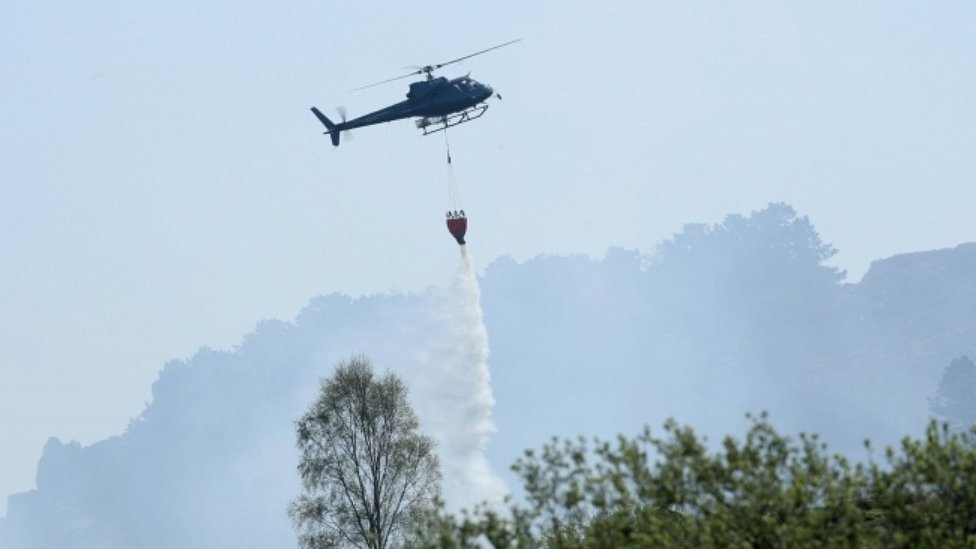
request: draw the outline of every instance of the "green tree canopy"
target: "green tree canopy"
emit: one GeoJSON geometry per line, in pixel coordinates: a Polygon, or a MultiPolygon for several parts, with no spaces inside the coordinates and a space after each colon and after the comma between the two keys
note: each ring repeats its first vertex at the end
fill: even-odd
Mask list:
{"type": "Polygon", "coordinates": [[[652,547],[786,547],[971,547],[976,545],[976,430],[955,433],[945,424],[931,423],[921,441],[906,437],[900,447],[887,449],[884,463],[854,463],[840,455],[831,455],[816,435],[801,435],[795,439],[778,434],[764,415],[755,419],[742,441],[727,436],[715,451],[689,427],[668,421],[661,437],[646,429],[634,438],[620,437],[615,441],[555,439],[538,451],[529,451],[512,467],[522,479],[526,500],[505,512],[484,508],[458,517],[428,516],[425,547],[474,547],[488,539],[494,547],[601,548],[652,547]]]}

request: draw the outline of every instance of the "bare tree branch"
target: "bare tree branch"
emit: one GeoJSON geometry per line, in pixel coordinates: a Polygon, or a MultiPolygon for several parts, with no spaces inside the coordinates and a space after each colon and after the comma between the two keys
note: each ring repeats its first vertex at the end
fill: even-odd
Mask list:
{"type": "Polygon", "coordinates": [[[297,445],[301,454],[298,467],[304,492],[290,504],[289,513],[299,534],[299,544],[304,549],[317,549],[321,547],[363,547],[371,549],[385,549],[402,543],[414,517],[433,504],[438,493],[440,474],[432,440],[418,433],[419,423],[407,399],[406,386],[392,373],[376,379],[367,358],[357,357],[339,366],[331,378],[324,380],[317,399],[296,423],[297,445]]]}

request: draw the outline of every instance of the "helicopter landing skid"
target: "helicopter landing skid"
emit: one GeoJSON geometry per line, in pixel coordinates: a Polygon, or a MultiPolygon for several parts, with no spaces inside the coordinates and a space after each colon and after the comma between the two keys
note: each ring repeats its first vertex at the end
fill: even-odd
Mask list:
{"type": "Polygon", "coordinates": [[[427,135],[445,130],[449,127],[455,126],[481,117],[488,108],[489,104],[483,104],[475,106],[463,111],[446,116],[421,118],[416,121],[416,126],[423,131],[423,135],[427,135]],[[437,127],[431,130],[432,125],[437,127]]]}

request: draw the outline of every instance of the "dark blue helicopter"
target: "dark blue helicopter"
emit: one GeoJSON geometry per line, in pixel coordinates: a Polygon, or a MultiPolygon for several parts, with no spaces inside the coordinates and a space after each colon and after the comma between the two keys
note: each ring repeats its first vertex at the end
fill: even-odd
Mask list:
{"type": "Polygon", "coordinates": [[[495,93],[491,87],[466,76],[449,80],[443,77],[433,77],[432,72],[444,66],[520,41],[517,39],[443,63],[425,66],[411,73],[365,86],[361,89],[421,74],[426,74],[426,80],[411,83],[406,100],[346,122],[344,113],[340,111],[341,123],[334,123],[315,107],[310,109],[328,130],[324,133],[330,136],[333,146],[339,146],[340,132],[352,129],[400,119],[419,117],[415,124],[427,135],[480,117],[488,108],[487,100],[495,93]]]}

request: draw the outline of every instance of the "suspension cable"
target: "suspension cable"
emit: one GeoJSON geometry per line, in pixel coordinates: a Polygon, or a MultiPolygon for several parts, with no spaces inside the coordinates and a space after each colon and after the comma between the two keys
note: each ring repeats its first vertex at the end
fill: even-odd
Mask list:
{"type": "Polygon", "coordinates": [[[446,126],[444,130],[447,165],[447,180],[448,186],[447,190],[448,206],[449,211],[458,210],[460,201],[460,194],[456,182],[453,168],[447,129],[446,126]]]}

